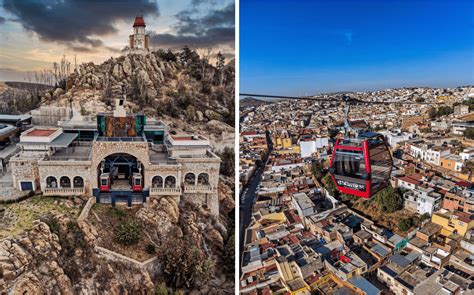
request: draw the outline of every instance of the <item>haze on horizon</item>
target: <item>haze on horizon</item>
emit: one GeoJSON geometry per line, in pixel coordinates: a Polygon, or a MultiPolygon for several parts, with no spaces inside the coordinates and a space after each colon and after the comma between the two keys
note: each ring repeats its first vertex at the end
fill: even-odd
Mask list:
{"type": "Polygon", "coordinates": [[[12,0],[0,0],[0,81],[24,81],[27,71],[38,71],[42,69],[52,69],[53,62],[59,62],[64,54],[74,65],[74,55],[77,59],[77,64],[88,62],[101,63],[107,59],[121,55],[121,50],[128,45],[128,37],[132,32],[133,21],[136,15],[143,15],[147,26],[146,30],[150,35],[150,49],[167,49],[178,50],[187,45],[192,48],[212,48],[215,55],[219,50],[229,59],[234,57],[235,6],[233,0],[189,0],[181,1],[165,0],[109,0],[95,1],[81,0],[77,1],[35,0],[16,1],[12,0]]]}
{"type": "Polygon", "coordinates": [[[263,0],[240,0],[240,93],[248,93],[303,96],[329,92],[378,90],[390,88],[413,87],[450,87],[474,85],[474,2],[465,0],[455,1],[380,1],[372,0],[350,1],[346,0],[324,1],[302,1],[295,5],[290,0],[276,0],[271,3],[263,0]]]}

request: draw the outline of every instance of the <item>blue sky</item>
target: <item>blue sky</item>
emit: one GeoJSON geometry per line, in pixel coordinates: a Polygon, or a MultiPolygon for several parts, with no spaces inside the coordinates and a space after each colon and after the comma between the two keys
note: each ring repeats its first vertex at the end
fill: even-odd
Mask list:
{"type": "Polygon", "coordinates": [[[375,1],[361,0],[345,1],[333,0],[329,1],[251,0],[240,0],[240,92],[292,95],[307,95],[331,91],[362,90],[410,86],[423,86],[444,87],[474,84],[474,1],[390,1],[375,1]]]}

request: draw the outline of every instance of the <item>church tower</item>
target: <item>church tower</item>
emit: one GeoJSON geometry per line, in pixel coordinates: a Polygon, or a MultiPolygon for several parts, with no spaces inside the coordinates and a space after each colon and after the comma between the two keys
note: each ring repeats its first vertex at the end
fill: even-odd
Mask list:
{"type": "Polygon", "coordinates": [[[144,20],[142,16],[136,16],[133,26],[133,35],[129,35],[129,45],[131,53],[147,53],[149,50],[149,37],[145,32],[145,28],[146,26],[144,20]]]}

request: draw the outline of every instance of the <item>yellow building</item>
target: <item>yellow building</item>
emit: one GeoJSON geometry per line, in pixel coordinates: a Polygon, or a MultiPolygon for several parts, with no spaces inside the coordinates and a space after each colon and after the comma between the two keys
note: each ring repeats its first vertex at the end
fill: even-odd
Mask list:
{"type": "Polygon", "coordinates": [[[275,141],[275,147],[286,149],[290,148],[292,146],[292,142],[291,138],[285,138],[277,137],[275,141]]]}
{"type": "Polygon", "coordinates": [[[299,145],[294,145],[289,148],[285,149],[279,149],[273,150],[274,153],[281,154],[300,154],[301,150],[299,145]]]}
{"type": "Polygon", "coordinates": [[[291,295],[295,295],[297,294],[301,295],[306,294],[310,295],[310,286],[306,284],[302,277],[298,267],[294,261],[288,262],[286,258],[282,256],[277,257],[277,267],[283,282],[285,286],[291,295]]]}
{"type": "Polygon", "coordinates": [[[470,214],[463,212],[459,212],[459,211],[451,214],[437,213],[433,214],[432,218],[432,222],[442,226],[441,234],[448,237],[452,234],[458,234],[464,236],[469,229],[474,228],[474,220],[470,218],[470,214]]]}

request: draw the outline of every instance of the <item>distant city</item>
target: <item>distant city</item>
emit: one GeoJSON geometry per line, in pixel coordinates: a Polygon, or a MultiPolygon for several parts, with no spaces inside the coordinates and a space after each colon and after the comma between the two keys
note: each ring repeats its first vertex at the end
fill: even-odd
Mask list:
{"type": "Polygon", "coordinates": [[[241,99],[239,180],[240,184],[240,229],[241,233],[240,274],[240,293],[247,294],[458,294],[473,292],[474,201],[474,91],[470,86],[451,88],[415,87],[374,91],[324,94],[305,99],[280,99],[276,101],[264,101],[249,97],[241,99]],[[332,152],[337,139],[343,140],[349,132],[346,119],[352,128],[371,131],[383,135],[393,157],[393,167],[386,187],[368,199],[340,193],[334,184],[330,171],[332,152]],[[352,102],[348,113],[346,103],[348,96],[352,102]]]}

